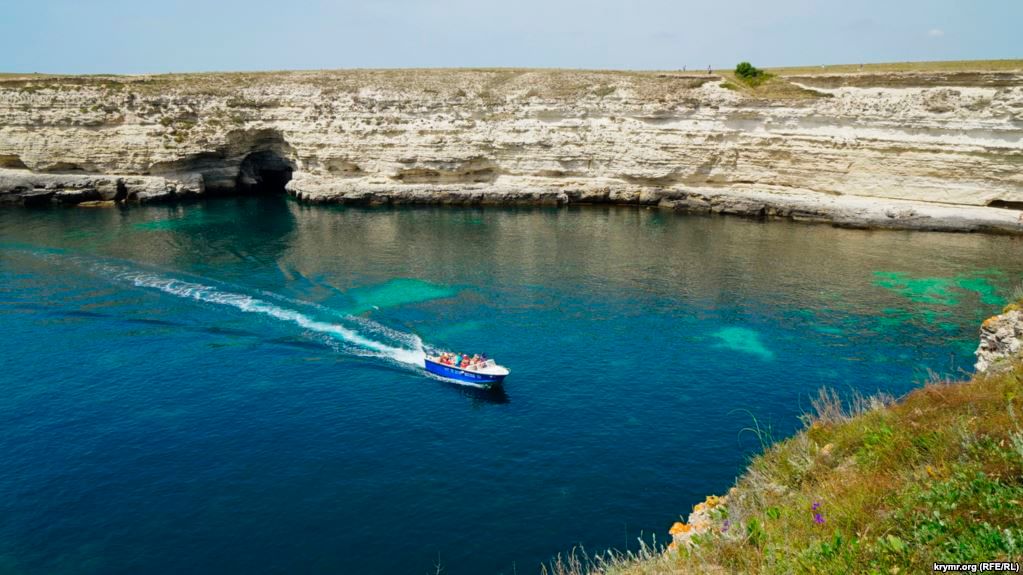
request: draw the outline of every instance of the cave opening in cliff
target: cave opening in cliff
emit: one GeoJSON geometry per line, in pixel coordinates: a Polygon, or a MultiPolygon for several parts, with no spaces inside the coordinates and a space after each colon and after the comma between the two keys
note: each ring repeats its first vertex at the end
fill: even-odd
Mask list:
{"type": "Polygon", "coordinates": [[[988,203],[987,206],[999,208],[1019,210],[1023,210],[1023,201],[994,200],[988,203]]]}
{"type": "Polygon", "coordinates": [[[291,161],[271,150],[264,150],[248,154],[242,162],[237,179],[237,192],[247,194],[281,194],[285,192],[285,186],[292,178],[294,167],[291,161]]]}

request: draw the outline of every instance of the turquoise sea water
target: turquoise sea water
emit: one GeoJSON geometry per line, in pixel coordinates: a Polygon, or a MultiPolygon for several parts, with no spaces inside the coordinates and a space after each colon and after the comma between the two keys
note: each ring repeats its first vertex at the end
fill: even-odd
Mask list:
{"type": "Polygon", "coordinates": [[[539,209],[348,209],[299,206],[281,197],[129,209],[1,210],[0,227],[0,573],[426,573],[440,560],[446,574],[532,572],[552,555],[572,548],[636,547],[638,537],[659,534],[704,495],[726,491],[759,443],[743,430],[756,419],[779,437],[791,434],[817,388],[903,394],[929,377],[969,371],[979,322],[998,309],[1023,274],[1023,240],[1011,237],[859,231],[623,208],[539,209]],[[425,347],[488,353],[512,370],[505,391],[483,392],[428,378],[415,366],[425,347]]]}

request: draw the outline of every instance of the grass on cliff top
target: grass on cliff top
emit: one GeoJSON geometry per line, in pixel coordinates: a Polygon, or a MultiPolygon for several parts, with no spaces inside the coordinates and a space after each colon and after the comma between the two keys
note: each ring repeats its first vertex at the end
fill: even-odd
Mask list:
{"type": "MultiPolygon", "coordinates": [[[[786,80],[786,76],[831,76],[853,72],[876,74],[898,72],[968,73],[973,72],[1023,70],[1023,59],[981,61],[866,64],[861,71],[858,65],[776,68],[766,70],[775,77],[756,87],[736,82],[732,70],[721,70],[711,75],[703,72],[496,68],[418,69],[370,69],[118,75],[0,74],[0,88],[20,89],[30,92],[46,88],[69,90],[88,87],[110,90],[126,89],[140,94],[158,95],[173,92],[184,95],[233,96],[241,89],[260,86],[276,89],[285,85],[317,88],[325,95],[353,94],[367,88],[470,98],[495,103],[531,98],[577,100],[589,97],[602,98],[628,97],[666,102],[686,99],[689,91],[709,81],[727,80],[726,85],[750,97],[773,99],[822,97],[822,93],[797,86],[786,80]]],[[[940,76],[919,81],[941,82],[940,76]]]]}
{"type": "Polygon", "coordinates": [[[889,574],[930,572],[933,562],[1019,561],[1023,554],[1023,357],[1007,371],[957,383],[935,381],[911,393],[897,403],[880,400],[854,402],[857,406],[845,410],[835,394],[822,391],[802,433],[771,446],[754,459],[729,494],[727,506],[728,533],[713,528],[695,547],[663,553],[659,546],[624,555],[611,553],[589,559],[578,553],[563,556],[543,570],[556,575],[591,573],[639,575],[726,573],[868,573],[889,574]]]}
{"type": "Polygon", "coordinates": [[[754,79],[739,78],[734,72],[723,72],[721,75],[726,79],[720,86],[748,96],[759,99],[808,99],[826,97],[831,97],[827,93],[800,87],[772,73],[767,73],[754,79]]]}
{"type": "Polygon", "coordinates": [[[993,78],[990,73],[1023,72],[1023,60],[987,60],[980,61],[918,62],[847,65],[772,68],[764,70],[765,74],[759,82],[753,82],[737,77],[732,70],[723,70],[716,72],[725,79],[721,86],[751,97],[762,99],[802,99],[828,97],[828,93],[815,89],[848,86],[865,88],[876,87],[931,87],[945,85],[1004,87],[1021,85],[1019,77],[1002,75],[993,78]]]}
{"type": "Polygon", "coordinates": [[[803,66],[771,68],[771,72],[778,75],[803,75],[826,74],[867,73],[933,72],[1000,72],[1023,71],[1023,60],[1017,59],[1008,59],[1004,60],[974,60],[883,63],[861,64],[850,64],[815,66],[803,66]]]}
{"type": "Polygon", "coordinates": [[[207,73],[122,76],[0,75],[0,87],[30,92],[50,89],[54,90],[88,88],[111,90],[123,89],[146,96],[185,95],[240,97],[245,89],[254,88],[269,92],[294,90],[304,91],[317,90],[325,97],[356,95],[365,90],[404,94],[410,97],[435,96],[494,104],[534,98],[575,101],[590,98],[596,99],[630,97],[646,100],[674,101],[686,98],[689,91],[717,78],[710,75],[624,71],[493,68],[467,68],[463,69],[371,69],[207,73]]]}

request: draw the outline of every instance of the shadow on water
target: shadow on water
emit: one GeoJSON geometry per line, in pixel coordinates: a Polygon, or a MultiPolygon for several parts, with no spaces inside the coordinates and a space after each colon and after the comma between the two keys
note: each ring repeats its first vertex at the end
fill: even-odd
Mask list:
{"type": "Polygon", "coordinates": [[[273,262],[283,256],[290,244],[290,238],[296,227],[294,217],[286,205],[289,200],[280,194],[260,197],[234,197],[212,198],[200,204],[187,203],[164,206],[147,206],[132,213],[132,228],[136,233],[132,235],[132,245],[119,248],[128,251],[118,256],[137,261],[165,261],[169,258],[187,264],[198,261],[216,262],[228,259],[261,262],[273,262]]]}
{"type": "Polygon", "coordinates": [[[303,340],[292,337],[279,337],[262,341],[265,343],[304,350],[325,351],[330,351],[333,349],[327,344],[303,340]]]}
{"type": "Polygon", "coordinates": [[[473,387],[444,381],[439,383],[447,388],[457,392],[461,395],[470,399],[473,405],[485,404],[502,405],[510,403],[510,399],[504,387],[500,386],[488,389],[473,387]]]}
{"type": "Polygon", "coordinates": [[[291,337],[266,338],[255,332],[241,329],[217,326],[199,326],[167,320],[148,318],[125,318],[118,315],[84,310],[72,310],[54,309],[49,306],[37,304],[19,304],[10,308],[28,311],[43,311],[50,317],[108,320],[126,324],[171,327],[182,331],[214,335],[256,339],[261,343],[288,347],[305,350],[328,351],[332,349],[328,344],[311,341],[307,341],[291,337]]]}
{"type": "Polygon", "coordinates": [[[242,337],[259,337],[259,334],[246,330],[214,326],[212,327],[205,327],[200,330],[204,332],[215,335],[228,335],[242,337]]]}
{"type": "Polygon", "coordinates": [[[458,394],[471,400],[473,405],[486,404],[510,404],[510,399],[503,386],[488,389],[460,384],[430,375],[423,369],[378,362],[364,361],[361,367],[366,370],[392,374],[398,373],[410,375],[416,379],[413,385],[434,385],[458,394]]]}
{"type": "MultiPolygon", "coordinates": [[[[65,317],[96,318],[109,318],[109,315],[96,312],[81,310],[73,310],[69,311],[63,311],[51,312],[50,315],[65,317]]],[[[34,306],[30,307],[27,305],[17,306],[19,307],[29,309],[46,309],[46,306],[34,306]]]]}
{"type": "Polygon", "coordinates": [[[120,320],[129,323],[148,325],[152,325],[170,327],[189,328],[184,324],[167,320],[144,318],[133,318],[129,319],[120,320]]]}

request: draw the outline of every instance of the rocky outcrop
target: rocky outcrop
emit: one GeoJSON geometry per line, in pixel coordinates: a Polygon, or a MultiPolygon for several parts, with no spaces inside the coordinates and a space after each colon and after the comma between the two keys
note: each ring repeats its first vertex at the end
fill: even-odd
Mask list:
{"type": "Polygon", "coordinates": [[[19,77],[0,79],[0,201],[30,205],[116,199],[150,201],[223,193],[258,192],[283,186],[300,201],[319,203],[559,204],[604,202],[662,206],[666,208],[826,221],[841,225],[1023,233],[1023,73],[1008,72],[806,75],[789,78],[792,89],[770,98],[726,88],[718,76],[653,73],[522,70],[389,70],[121,77],[19,77]]]}
{"type": "Polygon", "coordinates": [[[974,368],[979,372],[997,371],[1011,366],[1011,360],[1019,357],[1023,351],[1023,310],[1018,303],[1009,306],[1003,314],[991,317],[983,322],[980,334],[980,343],[975,353],[977,360],[974,368]]]}
{"type": "Polygon", "coordinates": [[[177,198],[198,197],[205,192],[204,180],[200,174],[181,174],[172,179],[154,176],[116,176],[81,174],[59,174],[37,173],[26,170],[14,170],[0,169],[0,203],[19,203],[26,206],[56,204],[69,205],[92,201],[120,201],[147,203],[177,198]]]}

